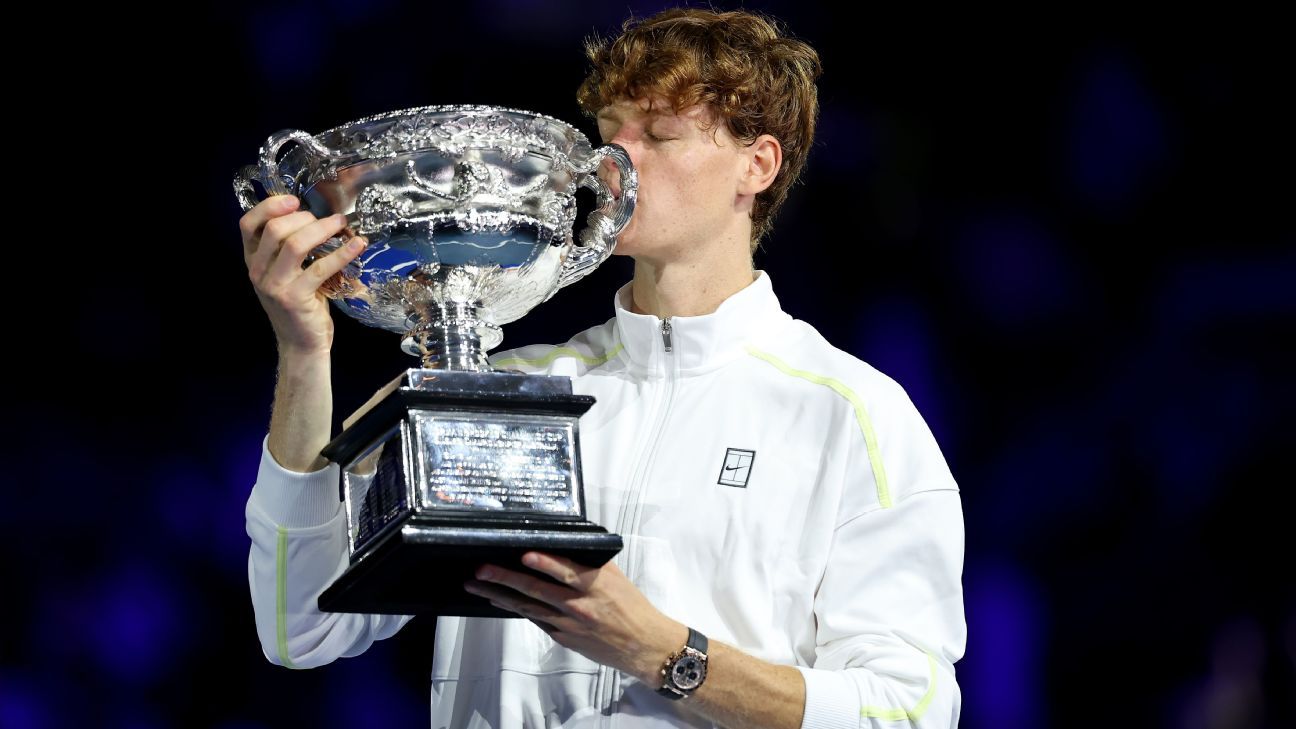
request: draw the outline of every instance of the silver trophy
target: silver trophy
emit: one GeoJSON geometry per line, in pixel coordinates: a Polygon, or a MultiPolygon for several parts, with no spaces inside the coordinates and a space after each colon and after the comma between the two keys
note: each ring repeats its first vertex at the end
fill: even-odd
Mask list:
{"type": "Polygon", "coordinates": [[[461,588],[479,564],[491,562],[517,569],[526,550],[546,551],[592,566],[604,564],[622,548],[622,539],[585,519],[579,450],[579,419],[595,399],[573,394],[570,379],[495,370],[485,354],[502,341],[501,325],[517,319],[606,260],[633,212],[638,182],[627,152],[616,144],[594,149],[582,133],[559,120],[526,111],[488,106],[436,106],[404,110],[361,119],[316,135],[291,129],[272,135],[261,149],[259,164],[243,168],[234,179],[235,192],[245,211],[259,203],[258,184],[266,195],[293,194],[317,217],[345,213],[348,227],[313,252],[306,265],[361,234],[370,242],[361,256],[322,287],[338,308],[363,323],[403,334],[402,349],[421,358],[421,367],[406,370],[392,389],[321,452],[339,466],[349,535],[350,566],[318,599],[322,611],[514,617],[461,588]],[[577,189],[592,189],[598,200],[575,244],[577,189]],[[596,172],[605,159],[616,164],[621,195],[617,198],[596,172]]]}

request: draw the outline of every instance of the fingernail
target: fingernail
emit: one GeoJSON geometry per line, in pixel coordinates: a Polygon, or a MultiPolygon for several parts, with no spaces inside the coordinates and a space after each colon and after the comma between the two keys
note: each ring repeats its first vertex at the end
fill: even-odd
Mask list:
{"type": "Polygon", "coordinates": [[[477,577],[484,580],[492,578],[494,575],[492,570],[488,568],[484,567],[477,570],[477,577]]]}
{"type": "Polygon", "coordinates": [[[358,237],[354,237],[348,244],[348,248],[353,251],[359,251],[367,246],[367,242],[364,238],[358,237]]]}
{"type": "Polygon", "coordinates": [[[280,204],[286,209],[292,208],[298,203],[298,199],[292,195],[282,195],[283,199],[280,204]]]}
{"type": "Polygon", "coordinates": [[[471,582],[464,582],[464,588],[466,591],[475,593],[479,591],[478,590],[475,585],[471,582]]]}

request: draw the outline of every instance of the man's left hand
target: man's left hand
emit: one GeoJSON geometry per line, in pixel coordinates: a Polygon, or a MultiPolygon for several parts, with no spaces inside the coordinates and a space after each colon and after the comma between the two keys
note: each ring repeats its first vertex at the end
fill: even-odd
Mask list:
{"type": "Polygon", "coordinates": [[[588,567],[564,558],[537,552],[528,552],[523,557],[523,565],[551,576],[562,584],[555,584],[537,576],[488,564],[478,569],[477,578],[464,584],[470,593],[486,597],[495,605],[529,619],[560,644],[598,662],[621,670],[655,687],[661,683],[661,669],[668,655],[684,645],[689,629],[658,611],[611,560],[601,567],[588,567]]]}

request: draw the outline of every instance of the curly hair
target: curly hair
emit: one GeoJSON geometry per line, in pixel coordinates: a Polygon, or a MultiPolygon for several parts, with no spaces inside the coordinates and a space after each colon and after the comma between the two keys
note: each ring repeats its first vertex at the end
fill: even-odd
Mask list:
{"type": "Polygon", "coordinates": [[[752,253],[771,227],[773,218],[802,172],[813,141],[818,113],[816,79],[823,73],[817,52],[808,44],[786,36],[777,19],[746,11],[715,12],[693,8],[673,8],[642,20],[626,19],[620,36],[610,42],[595,36],[585,40],[585,52],[593,67],[578,89],[577,100],[584,114],[593,117],[602,108],[621,99],[635,100],[656,97],[666,100],[676,113],[696,104],[707,104],[737,140],[749,145],[761,134],[772,134],[783,147],[783,163],[772,184],[756,196],[752,212],[752,253]]]}

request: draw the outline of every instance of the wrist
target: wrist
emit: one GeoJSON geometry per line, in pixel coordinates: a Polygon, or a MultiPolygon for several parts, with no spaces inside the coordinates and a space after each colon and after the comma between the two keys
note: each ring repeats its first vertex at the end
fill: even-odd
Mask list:
{"type": "Polygon", "coordinates": [[[678,652],[688,639],[688,626],[668,618],[659,629],[652,631],[639,657],[639,663],[635,671],[635,677],[653,689],[662,686],[662,670],[671,655],[678,652]]]}
{"type": "Polygon", "coordinates": [[[314,370],[329,364],[331,360],[331,354],[329,349],[304,349],[279,343],[277,349],[279,356],[279,364],[281,371],[303,371],[314,370]]]}
{"type": "Polygon", "coordinates": [[[329,442],[332,423],[331,365],[328,357],[303,356],[281,351],[278,368],[270,426],[268,447],[275,460],[285,469],[303,473],[316,472],[329,464],[320,454],[321,449],[329,442]]]}

